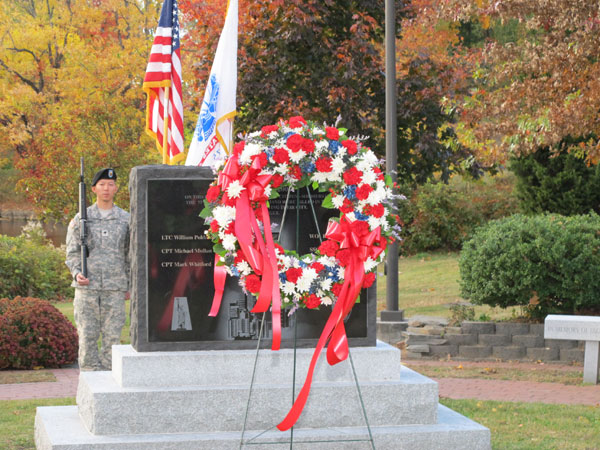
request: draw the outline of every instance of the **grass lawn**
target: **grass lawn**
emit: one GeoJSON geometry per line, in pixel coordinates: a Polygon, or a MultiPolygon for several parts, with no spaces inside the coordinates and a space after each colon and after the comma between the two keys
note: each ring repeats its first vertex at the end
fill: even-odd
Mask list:
{"type": "Polygon", "coordinates": [[[510,449],[543,450],[556,449],[565,450],[569,449],[578,450],[587,449],[591,450],[600,448],[600,408],[591,406],[573,405],[554,405],[538,403],[531,403],[467,400],[441,399],[441,403],[450,408],[489,428],[491,432],[493,449],[506,450],[510,449]]]}
{"type": "Polygon", "coordinates": [[[0,384],[12,384],[36,382],[53,382],[57,380],[53,373],[48,370],[0,370],[0,384]]]}
{"type": "MultiPolygon", "coordinates": [[[[425,253],[399,258],[399,309],[404,309],[406,318],[418,315],[426,315],[444,317],[451,317],[449,306],[453,303],[465,301],[460,297],[459,279],[460,279],[458,264],[459,254],[455,252],[438,252],[434,253],[425,253]]],[[[484,306],[475,306],[476,320],[483,314],[487,315],[492,319],[501,319],[510,318],[513,314],[512,309],[506,310],[484,306]]],[[[377,289],[378,311],[384,310],[386,306],[386,279],[383,263],[378,269],[377,289]]]]}
{"type": "MultiPolygon", "coordinates": [[[[441,399],[443,404],[485,426],[491,430],[493,448],[498,450],[515,449],[539,450],[558,449],[595,449],[600,441],[600,408],[587,406],[569,405],[553,405],[537,403],[518,403],[489,401],[441,399]]],[[[36,406],[69,405],[75,404],[75,398],[43,399],[12,401],[0,401],[0,448],[8,450],[19,450],[34,449],[33,431],[36,406]]]]}
{"type": "Polygon", "coordinates": [[[7,450],[14,450],[35,449],[33,432],[34,428],[35,411],[37,406],[48,406],[71,405],[75,405],[75,398],[62,398],[58,399],[41,399],[6,401],[0,401],[0,448],[7,450]]]}
{"type": "Polygon", "coordinates": [[[583,385],[583,367],[574,367],[567,370],[564,368],[553,368],[547,365],[541,366],[539,368],[499,367],[494,367],[491,363],[489,367],[476,367],[463,365],[458,362],[452,365],[441,365],[437,366],[415,364],[411,365],[411,360],[405,360],[402,364],[430,378],[469,378],[488,379],[558,383],[566,385],[583,385]]]}

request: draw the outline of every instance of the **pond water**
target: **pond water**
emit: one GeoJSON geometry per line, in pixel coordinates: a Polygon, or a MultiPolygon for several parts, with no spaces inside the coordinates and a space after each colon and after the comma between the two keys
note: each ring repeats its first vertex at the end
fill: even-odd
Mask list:
{"type": "MultiPolygon", "coordinates": [[[[58,223],[42,223],[42,224],[47,236],[55,246],[59,246],[65,243],[68,224],[58,223]]],[[[0,234],[11,236],[17,236],[21,234],[22,229],[29,221],[25,219],[0,219],[0,234]]]]}

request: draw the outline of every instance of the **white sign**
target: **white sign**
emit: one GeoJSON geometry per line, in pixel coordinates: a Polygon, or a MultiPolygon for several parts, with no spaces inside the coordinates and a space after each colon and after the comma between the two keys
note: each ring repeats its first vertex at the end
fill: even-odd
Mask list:
{"type": "Polygon", "coordinates": [[[549,339],[577,340],[588,341],[600,341],[600,317],[594,316],[551,315],[548,315],[545,320],[544,338],[549,339]]]}

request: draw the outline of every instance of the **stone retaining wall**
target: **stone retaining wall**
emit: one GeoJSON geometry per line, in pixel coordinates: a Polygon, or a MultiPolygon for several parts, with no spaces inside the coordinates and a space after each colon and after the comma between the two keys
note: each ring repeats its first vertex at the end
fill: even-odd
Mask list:
{"type": "Polygon", "coordinates": [[[568,363],[584,361],[584,341],[575,341],[544,339],[544,324],[536,324],[501,322],[462,322],[461,326],[456,327],[448,326],[447,319],[420,317],[409,319],[407,330],[403,332],[404,339],[401,343],[404,357],[408,359],[436,359],[448,357],[457,360],[515,360],[552,362],[552,361],[568,363]]]}

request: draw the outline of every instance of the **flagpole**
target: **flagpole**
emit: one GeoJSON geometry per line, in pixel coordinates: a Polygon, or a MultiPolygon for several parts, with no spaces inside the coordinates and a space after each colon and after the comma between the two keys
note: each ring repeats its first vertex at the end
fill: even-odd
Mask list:
{"type": "MultiPolygon", "coordinates": [[[[397,180],[397,117],[396,56],[395,47],[396,27],[395,4],[394,0],[385,0],[385,61],[386,113],[386,170],[395,184],[397,180]]],[[[400,322],[404,320],[404,311],[398,308],[398,240],[389,245],[386,262],[386,305],[387,309],[381,312],[380,319],[385,322],[400,322]]]]}
{"type": "Polygon", "coordinates": [[[165,94],[164,113],[163,120],[164,124],[163,137],[163,164],[168,164],[168,147],[167,149],[168,141],[168,132],[169,120],[168,109],[169,103],[170,87],[166,85],[165,90],[165,94]]]}

